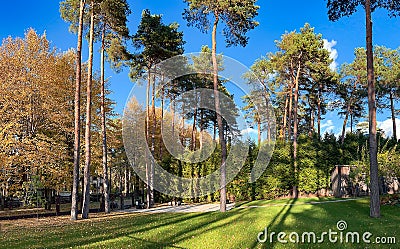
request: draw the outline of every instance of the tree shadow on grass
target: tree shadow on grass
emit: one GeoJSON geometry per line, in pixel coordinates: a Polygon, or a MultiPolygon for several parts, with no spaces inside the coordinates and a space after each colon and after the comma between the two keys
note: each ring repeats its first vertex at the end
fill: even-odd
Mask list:
{"type": "MultiPolygon", "coordinates": [[[[27,240],[20,243],[15,239],[13,244],[5,247],[26,247],[27,244],[32,248],[65,248],[79,246],[88,247],[97,246],[116,247],[121,248],[118,244],[126,245],[124,243],[130,244],[136,248],[148,248],[175,247],[175,244],[199,236],[203,233],[209,232],[216,229],[221,229],[229,224],[241,218],[241,214],[237,214],[233,215],[225,213],[212,212],[210,213],[191,213],[187,214],[175,213],[165,213],[128,216],[125,224],[121,218],[91,222],[90,220],[79,223],[75,223],[64,231],[56,230],[50,231],[49,227],[43,229],[42,233],[47,235],[43,237],[39,234],[34,235],[27,240]],[[126,240],[126,238],[130,238],[132,242],[126,240]]],[[[52,228],[57,230],[57,227],[52,228]]]]}
{"type": "Polygon", "coordinates": [[[13,245],[2,244],[0,247],[5,246],[5,248],[16,247],[26,247],[27,244],[32,248],[64,248],[78,246],[83,246],[107,240],[114,239],[134,233],[142,233],[147,231],[150,229],[155,229],[198,217],[206,215],[205,213],[189,214],[155,214],[127,215],[125,224],[123,223],[121,217],[107,220],[95,221],[89,220],[72,224],[65,230],[60,230],[66,227],[49,227],[35,228],[35,230],[39,230],[40,233],[35,233],[27,239],[30,241],[22,241],[17,238],[10,238],[13,245]]]}
{"type": "MultiPolygon", "coordinates": [[[[280,244],[275,234],[273,243],[267,243],[261,244],[257,242],[257,234],[262,231],[261,225],[267,224],[268,231],[281,232],[313,232],[319,234],[330,229],[337,231],[336,224],[339,220],[345,220],[348,225],[347,231],[370,232],[377,236],[399,236],[398,224],[400,224],[399,207],[382,207],[382,219],[369,219],[369,211],[368,200],[360,200],[319,204],[296,203],[296,200],[289,199],[286,206],[265,206],[258,208],[243,208],[235,209],[225,213],[214,212],[210,213],[201,213],[127,214],[126,218],[122,216],[94,221],[89,220],[57,227],[25,230],[29,235],[21,235],[22,240],[5,238],[0,247],[9,248],[62,248],[80,246],[86,247],[123,248],[130,246],[134,248],[162,248],[166,247],[177,248],[181,247],[198,248],[252,248],[256,247],[271,248],[338,248],[364,248],[367,244],[332,244],[328,241],[321,244],[300,243],[296,244],[280,244]]],[[[382,248],[394,248],[392,244],[382,248]]]]}
{"type": "MultiPolygon", "coordinates": [[[[202,219],[199,223],[192,220],[188,220],[177,224],[179,228],[173,231],[160,235],[163,238],[152,239],[144,239],[134,235],[134,234],[127,236],[133,239],[138,240],[145,243],[145,245],[136,248],[146,248],[144,249],[161,248],[169,247],[176,248],[183,248],[176,245],[182,242],[192,239],[217,230],[222,229],[232,223],[236,222],[242,218],[244,214],[242,212],[238,212],[233,214],[221,213],[214,212],[210,213],[208,217],[201,217],[202,219]],[[211,220],[210,216],[214,216],[211,220]]],[[[204,241],[207,245],[204,247],[204,245],[199,245],[194,248],[215,248],[222,245],[214,245],[209,241],[204,241]]],[[[194,219],[198,219],[198,217],[194,219]]]]}
{"type": "MultiPolygon", "coordinates": [[[[286,243],[288,244],[279,243],[275,234],[273,243],[266,243],[261,246],[264,248],[302,248],[306,249],[317,248],[352,248],[356,249],[361,248],[396,248],[393,244],[385,245],[367,244],[362,241],[362,236],[365,232],[369,232],[373,234],[372,241],[378,236],[394,236],[398,239],[399,234],[398,225],[400,221],[399,210],[392,207],[382,207],[382,217],[378,219],[369,218],[369,209],[368,200],[357,199],[357,200],[342,202],[330,202],[322,204],[309,204],[293,205],[287,208],[279,222],[271,223],[268,230],[269,234],[272,231],[278,233],[282,231],[286,232],[286,241],[291,232],[297,232],[300,237],[300,243],[286,243]],[[336,243],[332,243],[327,236],[321,238],[322,232],[329,232],[330,228],[334,232],[338,233],[336,243]],[[351,238],[346,242],[346,233],[358,232],[360,235],[359,243],[353,243],[351,238]],[[302,233],[315,232],[317,242],[309,241],[308,235],[305,236],[306,241],[302,242],[302,233]],[[343,231],[342,242],[339,235],[341,231],[336,224],[340,221],[345,221],[347,227],[343,231]],[[291,216],[289,221],[285,222],[289,215],[291,216]],[[320,239],[324,240],[320,243],[317,243],[320,239]]],[[[253,243],[253,248],[257,245],[253,243]]]]}
{"type": "MultiPolygon", "coordinates": [[[[284,222],[287,217],[290,213],[290,211],[297,201],[299,199],[296,198],[292,199],[288,199],[286,203],[284,204],[282,208],[274,217],[269,223],[267,226],[267,231],[272,231],[272,228],[281,226],[284,222]]],[[[275,241],[272,241],[272,243],[268,243],[268,246],[264,244],[263,247],[273,248],[275,244],[275,241]]],[[[254,248],[259,244],[258,239],[252,244],[251,248],[254,248]]],[[[269,235],[268,233],[267,241],[269,241],[269,235]]]]}

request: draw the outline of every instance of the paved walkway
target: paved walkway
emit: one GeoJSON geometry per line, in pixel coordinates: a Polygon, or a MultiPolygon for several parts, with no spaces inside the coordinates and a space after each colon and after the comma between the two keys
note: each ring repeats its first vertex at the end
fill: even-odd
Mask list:
{"type": "MultiPolygon", "coordinates": [[[[150,209],[138,209],[132,208],[130,209],[120,210],[120,212],[137,213],[181,213],[202,212],[209,212],[218,211],[221,205],[217,204],[186,204],[188,205],[174,206],[163,206],[150,209]]],[[[227,210],[229,210],[233,208],[235,204],[233,203],[229,203],[231,204],[227,204],[227,210]]]]}
{"type": "MultiPolygon", "coordinates": [[[[179,206],[163,206],[150,209],[138,209],[134,208],[122,210],[118,210],[118,212],[135,213],[181,213],[204,212],[211,212],[219,210],[219,204],[186,204],[179,206]]],[[[348,199],[333,200],[321,201],[315,201],[296,203],[269,204],[265,205],[256,206],[256,205],[246,206],[242,206],[236,207],[240,209],[249,208],[264,208],[274,206],[281,206],[304,205],[315,205],[332,203],[352,201],[357,199],[353,198],[350,198],[348,199]]],[[[227,210],[234,208],[235,203],[227,204],[227,210]]]]}

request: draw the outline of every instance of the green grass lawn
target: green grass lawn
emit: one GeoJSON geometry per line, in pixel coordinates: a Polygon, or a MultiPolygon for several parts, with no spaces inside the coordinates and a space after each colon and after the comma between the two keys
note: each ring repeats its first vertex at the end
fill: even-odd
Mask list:
{"type": "Polygon", "coordinates": [[[21,229],[7,229],[1,233],[1,239],[0,248],[67,248],[71,247],[98,248],[259,248],[400,248],[400,208],[395,206],[382,206],[382,218],[378,219],[369,218],[369,208],[368,199],[358,199],[353,201],[312,205],[307,203],[319,199],[311,199],[264,201],[258,201],[239,204],[237,208],[225,213],[214,212],[210,213],[126,214],[116,215],[103,218],[81,221],[54,226],[49,225],[37,226],[27,226],[21,229]],[[257,235],[268,227],[268,231],[292,233],[315,232],[317,236],[326,231],[338,231],[336,225],[339,220],[346,220],[348,227],[344,232],[372,233],[371,241],[374,241],[376,236],[396,237],[398,243],[384,246],[375,244],[329,243],[327,236],[324,243],[316,244],[303,243],[295,244],[291,243],[283,244],[276,241],[276,235],[273,243],[257,243],[257,235]],[[284,203],[293,205],[282,206],[284,203]],[[252,206],[261,206],[256,208],[252,206]]]}

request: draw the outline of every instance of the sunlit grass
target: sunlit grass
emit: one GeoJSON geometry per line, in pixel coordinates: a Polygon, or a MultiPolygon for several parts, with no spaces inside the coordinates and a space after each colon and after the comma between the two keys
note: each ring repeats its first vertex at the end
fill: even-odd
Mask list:
{"type": "MultiPolygon", "coordinates": [[[[68,247],[95,248],[366,248],[367,244],[330,244],[327,240],[321,244],[301,244],[261,243],[257,243],[257,235],[267,227],[269,231],[280,232],[305,232],[312,231],[319,234],[330,229],[337,231],[336,224],[339,220],[345,220],[348,225],[347,231],[370,232],[375,236],[399,236],[400,212],[399,207],[387,206],[382,206],[382,218],[378,219],[369,218],[369,204],[368,199],[361,199],[345,202],[332,202],[324,204],[312,205],[305,202],[318,201],[314,199],[300,199],[296,201],[292,200],[260,201],[246,203],[247,206],[262,206],[258,208],[237,208],[226,213],[213,212],[209,213],[192,213],[186,214],[178,213],[150,214],[135,214],[117,215],[99,219],[94,219],[53,226],[35,226],[2,232],[0,248],[64,248],[68,247]],[[292,205],[282,206],[284,202],[292,205]]],[[[390,245],[386,247],[371,246],[368,248],[394,248],[398,245],[390,245]]]]}

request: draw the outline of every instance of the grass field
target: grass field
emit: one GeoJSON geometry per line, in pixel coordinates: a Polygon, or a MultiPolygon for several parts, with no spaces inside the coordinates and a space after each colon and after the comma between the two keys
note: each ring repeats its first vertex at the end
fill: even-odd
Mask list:
{"type": "Polygon", "coordinates": [[[226,213],[213,212],[209,213],[192,213],[130,214],[114,213],[108,216],[101,216],[75,222],[68,221],[68,217],[62,217],[57,220],[33,220],[26,225],[16,226],[2,222],[1,241],[0,248],[67,248],[72,247],[95,248],[261,248],[400,248],[400,208],[396,206],[382,206],[382,217],[378,219],[369,218],[369,208],[368,199],[360,199],[343,202],[333,202],[329,199],[327,203],[315,204],[315,202],[328,200],[313,198],[311,199],[264,201],[259,201],[238,204],[236,208],[226,213]],[[314,232],[320,238],[322,233],[330,230],[338,232],[337,223],[340,219],[347,222],[347,229],[342,232],[358,232],[362,236],[364,232],[371,232],[370,242],[375,242],[376,237],[395,237],[398,244],[382,245],[364,243],[360,237],[360,244],[354,243],[346,243],[345,238],[341,244],[339,234],[337,243],[331,243],[326,235],[323,243],[300,243],[291,243],[285,244],[278,242],[275,234],[273,242],[258,243],[257,235],[268,227],[269,234],[283,232],[289,233],[296,232],[300,235],[304,232],[314,232]]]}

